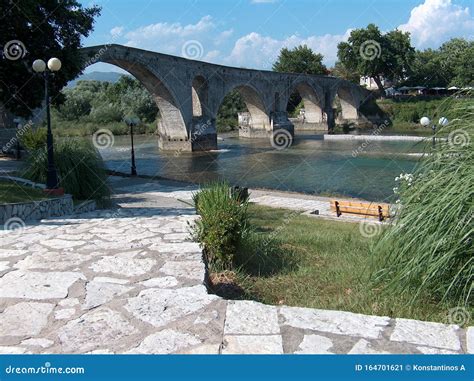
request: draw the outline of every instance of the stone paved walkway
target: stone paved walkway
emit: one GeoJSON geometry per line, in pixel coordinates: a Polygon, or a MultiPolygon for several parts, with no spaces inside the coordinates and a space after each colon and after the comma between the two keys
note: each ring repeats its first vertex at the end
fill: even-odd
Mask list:
{"type": "Polygon", "coordinates": [[[196,218],[193,209],[178,201],[192,190],[176,186],[142,182],[116,178],[113,185],[120,191],[116,198],[120,208],[93,212],[65,219],[48,219],[15,231],[0,231],[0,353],[296,353],[462,353],[474,351],[473,328],[467,332],[457,326],[315,309],[265,305],[251,301],[228,301],[208,293],[204,285],[206,272],[199,246],[188,240],[188,224],[196,218]]]}

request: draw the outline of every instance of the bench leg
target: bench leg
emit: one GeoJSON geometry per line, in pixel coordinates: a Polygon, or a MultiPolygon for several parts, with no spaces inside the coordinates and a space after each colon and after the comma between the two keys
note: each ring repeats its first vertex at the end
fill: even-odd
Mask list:
{"type": "Polygon", "coordinates": [[[381,206],[378,206],[378,211],[379,221],[382,222],[384,218],[383,215],[383,211],[381,206]]]}
{"type": "Polygon", "coordinates": [[[342,213],[341,213],[339,205],[339,202],[336,201],[335,204],[337,217],[340,217],[342,213]]]}

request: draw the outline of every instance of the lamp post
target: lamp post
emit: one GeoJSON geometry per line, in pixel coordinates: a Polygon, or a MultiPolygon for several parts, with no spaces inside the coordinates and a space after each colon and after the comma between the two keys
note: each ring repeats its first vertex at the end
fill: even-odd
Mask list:
{"type": "Polygon", "coordinates": [[[139,124],[139,119],[136,117],[128,117],[124,119],[126,123],[130,128],[131,144],[131,176],[137,176],[136,166],[135,161],[134,144],[133,133],[133,127],[139,124]]]}
{"type": "Polygon", "coordinates": [[[42,73],[44,79],[45,93],[46,116],[47,120],[47,161],[48,159],[47,173],[46,192],[50,194],[61,195],[64,193],[63,189],[59,187],[56,168],[54,161],[53,138],[51,127],[50,109],[49,88],[49,78],[51,74],[60,70],[61,66],[61,61],[57,58],[52,58],[48,60],[47,66],[43,60],[39,59],[35,60],[32,65],[33,70],[38,73],[42,73]]]}
{"type": "MultiPolygon", "coordinates": [[[[435,142],[436,126],[433,122],[433,125],[431,121],[428,117],[425,116],[420,119],[420,123],[423,127],[427,127],[431,124],[431,130],[432,128],[433,133],[432,142],[432,146],[435,147],[435,142]]],[[[447,118],[445,117],[441,117],[438,122],[438,125],[442,127],[442,126],[446,126],[449,122],[447,118]]]]}

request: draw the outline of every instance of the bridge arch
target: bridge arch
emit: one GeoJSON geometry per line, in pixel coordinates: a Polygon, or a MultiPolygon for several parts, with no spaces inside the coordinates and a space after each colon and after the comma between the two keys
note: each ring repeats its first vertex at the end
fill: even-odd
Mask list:
{"type": "Polygon", "coordinates": [[[235,89],[240,94],[250,115],[250,124],[252,128],[266,130],[270,128],[270,120],[269,113],[265,104],[263,95],[251,84],[246,83],[244,84],[239,84],[226,88],[221,94],[217,103],[217,108],[214,113],[215,118],[219,109],[226,95],[235,89]]]}
{"type": "Polygon", "coordinates": [[[340,107],[340,111],[339,118],[345,121],[357,121],[359,117],[358,109],[359,107],[358,101],[352,91],[350,87],[343,85],[338,86],[334,96],[335,99],[337,97],[339,101],[340,107]]]}
{"type": "Polygon", "coordinates": [[[207,81],[204,76],[200,75],[196,75],[193,80],[191,87],[192,95],[192,99],[193,117],[198,117],[209,116],[210,112],[208,105],[208,98],[209,86],[207,81]]]}
{"type": "Polygon", "coordinates": [[[293,84],[286,101],[287,107],[290,100],[292,94],[296,93],[300,96],[302,100],[304,105],[305,115],[305,122],[314,124],[323,122],[324,98],[324,94],[322,88],[309,83],[303,80],[301,80],[293,84]]]}

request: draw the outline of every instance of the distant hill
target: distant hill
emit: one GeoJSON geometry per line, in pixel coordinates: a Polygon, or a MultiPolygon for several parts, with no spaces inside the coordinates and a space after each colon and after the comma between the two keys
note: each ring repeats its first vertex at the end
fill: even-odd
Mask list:
{"type": "Polygon", "coordinates": [[[101,72],[95,71],[89,73],[83,74],[68,83],[67,87],[74,87],[78,81],[83,80],[93,80],[98,81],[109,82],[113,83],[117,82],[122,75],[128,75],[116,72],[101,72]]]}

